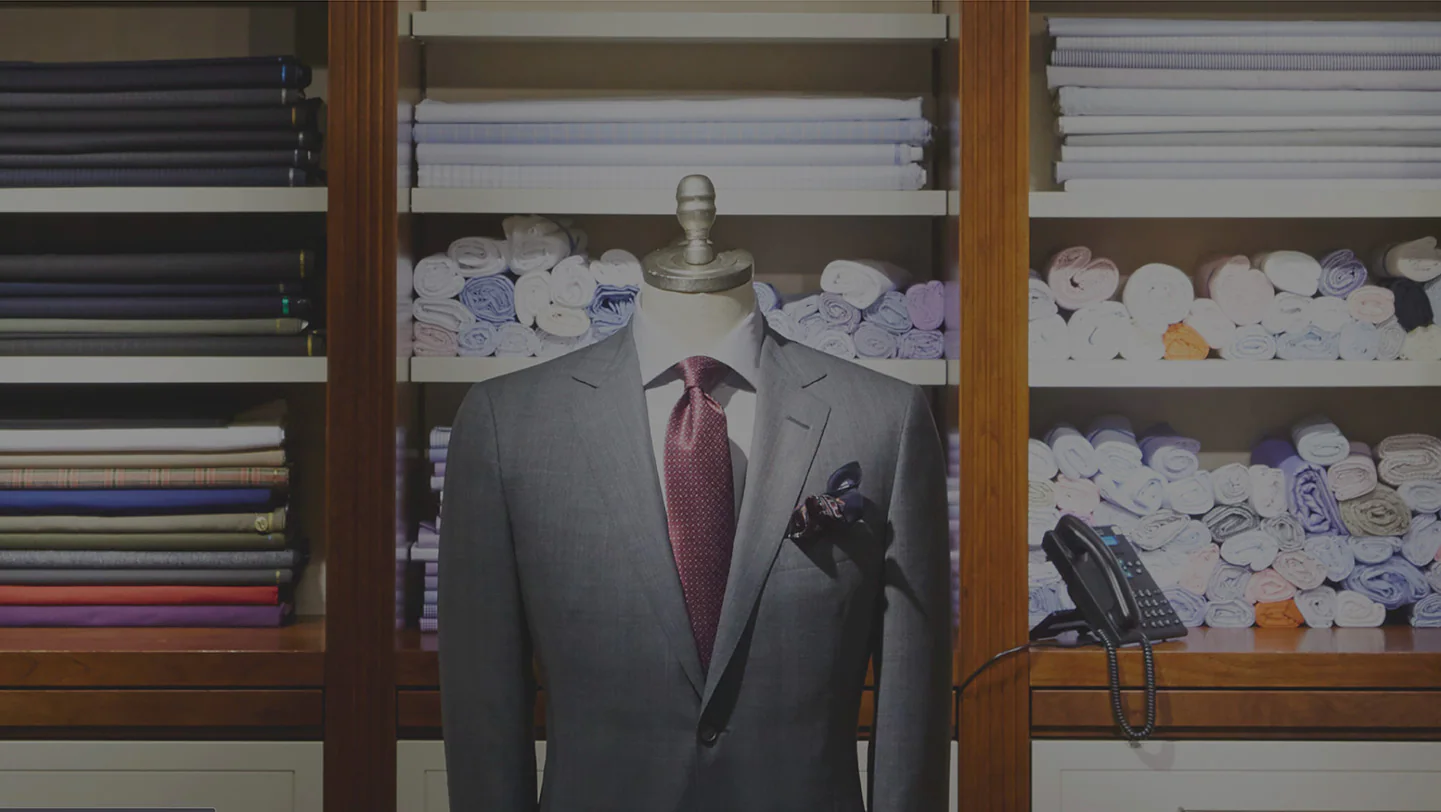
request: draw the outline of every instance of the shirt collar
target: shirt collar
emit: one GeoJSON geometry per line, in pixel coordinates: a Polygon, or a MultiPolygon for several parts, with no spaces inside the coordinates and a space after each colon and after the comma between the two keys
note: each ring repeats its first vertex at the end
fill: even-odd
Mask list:
{"type": "MultiPolygon", "coordinates": [[[[760,357],[764,333],[764,322],[757,308],[753,310],[744,319],[714,345],[706,350],[705,354],[724,364],[754,390],[758,386],[760,357]]],[[[636,348],[643,385],[649,386],[683,360],[683,343],[669,340],[667,330],[653,319],[646,317],[643,310],[638,307],[632,318],[632,337],[636,348]]]]}

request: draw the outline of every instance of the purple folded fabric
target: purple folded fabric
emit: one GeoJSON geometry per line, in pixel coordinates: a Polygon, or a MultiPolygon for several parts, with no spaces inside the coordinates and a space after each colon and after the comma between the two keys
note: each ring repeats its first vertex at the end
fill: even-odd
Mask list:
{"type": "Polygon", "coordinates": [[[1319,282],[1319,290],[1322,295],[1343,298],[1366,283],[1368,276],[1366,267],[1351,250],[1342,249],[1329,253],[1321,259],[1322,273],[1319,282]]]}
{"type": "Polygon", "coordinates": [[[241,509],[260,509],[268,507],[272,500],[272,491],[264,488],[208,489],[176,489],[91,490],[0,490],[0,515],[133,515],[234,512],[241,509]]]}
{"type": "Polygon", "coordinates": [[[947,331],[959,331],[960,325],[960,294],[958,282],[945,282],[945,308],[944,323],[947,331]]]}
{"type": "Polygon", "coordinates": [[[932,360],[942,358],[944,353],[944,335],[938,331],[918,330],[913,329],[899,336],[898,357],[902,359],[909,359],[932,360]]]}
{"type": "Polygon", "coordinates": [[[922,330],[936,330],[944,324],[946,313],[946,293],[944,284],[938,281],[931,281],[910,286],[906,293],[906,305],[915,328],[922,330]]]}
{"type": "Polygon", "coordinates": [[[424,562],[424,576],[438,576],[439,570],[438,562],[424,562]]]}
{"type": "Polygon", "coordinates": [[[1297,455],[1294,445],[1284,439],[1274,437],[1263,440],[1252,449],[1251,460],[1252,465],[1265,465],[1281,469],[1286,478],[1287,503],[1289,512],[1299,520],[1308,534],[1348,534],[1340,517],[1339,506],[1330,490],[1324,469],[1303,460],[1297,455]]]}
{"type": "Polygon", "coordinates": [[[1257,443],[1253,448],[1250,460],[1250,465],[1262,465],[1279,468],[1280,463],[1291,457],[1298,456],[1297,450],[1290,440],[1278,437],[1268,437],[1257,443]]]}
{"type": "Polygon", "coordinates": [[[0,627],[67,627],[71,626],[110,627],[140,626],[151,627],[271,627],[281,625],[289,610],[289,605],[281,604],[276,606],[212,605],[115,606],[0,606],[0,627]]]}

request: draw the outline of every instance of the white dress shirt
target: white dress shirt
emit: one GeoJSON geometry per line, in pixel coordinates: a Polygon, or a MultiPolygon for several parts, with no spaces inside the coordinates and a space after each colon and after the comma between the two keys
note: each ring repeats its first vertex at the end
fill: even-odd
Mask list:
{"type": "MultiPolygon", "coordinates": [[[[764,322],[758,311],[753,311],[713,346],[688,354],[704,354],[726,365],[731,371],[708,392],[725,412],[732,464],[735,502],[738,512],[744,484],[748,457],[754,432],[760,357],[764,333],[764,322]]],[[[636,347],[645,395],[652,446],[663,495],[665,487],[665,445],[670,415],[684,393],[684,384],[676,365],[686,357],[684,349],[690,342],[674,340],[667,330],[637,308],[632,320],[632,336],[636,347]]]]}

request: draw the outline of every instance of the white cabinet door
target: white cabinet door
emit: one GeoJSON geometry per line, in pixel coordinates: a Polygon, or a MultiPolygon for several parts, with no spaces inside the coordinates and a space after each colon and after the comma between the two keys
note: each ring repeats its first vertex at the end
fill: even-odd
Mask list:
{"type": "Polygon", "coordinates": [[[0,741],[0,803],[3,807],[129,809],[148,807],[213,809],[217,812],[321,812],[323,744],[316,742],[114,742],[0,741]]]}
{"type": "Polygon", "coordinates": [[[1033,812],[1349,812],[1436,812],[1441,809],[1441,744],[1376,742],[1246,742],[1212,741],[1149,742],[1136,749],[1121,741],[1036,741],[1032,748],[1033,812]]]}

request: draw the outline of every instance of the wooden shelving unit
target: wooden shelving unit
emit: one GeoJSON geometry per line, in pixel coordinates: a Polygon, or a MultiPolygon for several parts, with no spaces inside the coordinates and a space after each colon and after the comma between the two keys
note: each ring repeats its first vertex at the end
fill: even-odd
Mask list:
{"type": "Polygon", "coordinates": [[[409,35],[429,41],[529,42],[557,44],[571,42],[623,44],[653,42],[780,44],[829,43],[934,43],[947,38],[947,17],[940,14],[733,12],[536,12],[420,11],[409,15],[409,35]]]}

